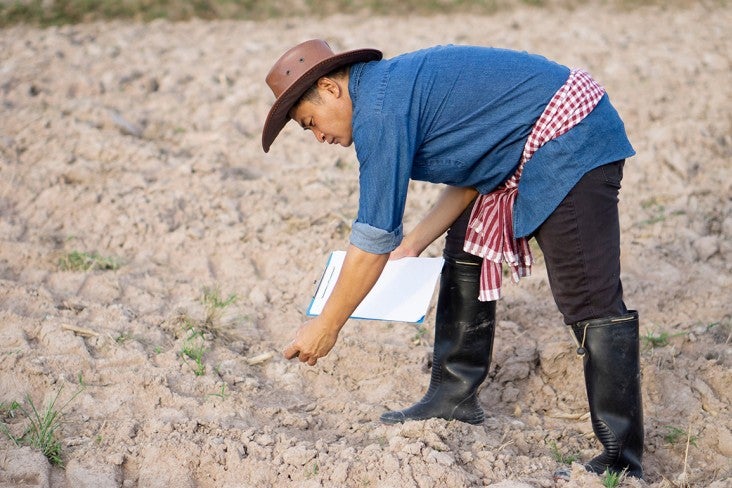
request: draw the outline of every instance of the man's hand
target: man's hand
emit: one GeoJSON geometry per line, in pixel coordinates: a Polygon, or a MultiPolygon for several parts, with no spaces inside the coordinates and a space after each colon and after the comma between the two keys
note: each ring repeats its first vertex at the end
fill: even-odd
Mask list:
{"type": "Polygon", "coordinates": [[[326,356],[336,343],[338,335],[338,328],[328,327],[318,316],[316,318],[305,323],[299,328],[294,339],[290,344],[283,352],[285,359],[292,359],[296,357],[302,362],[306,362],[309,366],[314,366],[319,358],[326,356]]]}
{"type": "Polygon", "coordinates": [[[318,359],[328,354],[336,342],[339,333],[349,317],[377,281],[388,259],[389,254],[373,254],[362,250],[350,243],[343,265],[335,286],[320,315],[304,324],[299,328],[293,341],[283,352],[284,357],[288,359],[298,357],[301,362],[305,362],[310,365],[315,365],[318,359]]]}
{"type": "Polygon", "coordinates": [[[413,248],[411,243],[408,239],[409,236],[405,236],[400,245],[389,254],[389,260],[396,260],[401,259],[405,257],[416,257],[421,253],[414,249],[413,248]]]}

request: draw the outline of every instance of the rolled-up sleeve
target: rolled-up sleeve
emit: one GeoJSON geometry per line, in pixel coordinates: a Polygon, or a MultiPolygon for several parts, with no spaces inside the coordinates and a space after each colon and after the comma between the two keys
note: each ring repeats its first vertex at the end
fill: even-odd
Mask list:
{"type": "Polygon", "coordinates": [[[390,232],[382,229],[377,228],[365,223],[354,221],[350,238],[350,243],[364,251],[376,254],[384,254],[389,253],[395,249],[400,244],[403,237],[402,225],[400,225],[394,230],[390,232]]]}

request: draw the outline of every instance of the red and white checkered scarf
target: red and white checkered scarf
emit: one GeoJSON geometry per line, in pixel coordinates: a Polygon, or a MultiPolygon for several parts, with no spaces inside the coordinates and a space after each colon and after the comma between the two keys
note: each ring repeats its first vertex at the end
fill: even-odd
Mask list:
{"type": "Polygon", "coordinates": [[[606,91],[588,73],[580,69],[571,70],[569,78],[555,94],[533,127],[527,141],[516,173],[491,193],[479,196],[472,211],[465,239],[464,250],[483,259],[481,270],[479,301],[492,301],[501,298],[502,265],[504,261],[510,266],[513,281],[517,283],[521,277],[530,275],[533,260],[527,237],[515,239],[513,235],[513,206],[517,193],[519,180],[524,166],[537,150],[547,142],[567,132],[593,110],[606,91]]]}

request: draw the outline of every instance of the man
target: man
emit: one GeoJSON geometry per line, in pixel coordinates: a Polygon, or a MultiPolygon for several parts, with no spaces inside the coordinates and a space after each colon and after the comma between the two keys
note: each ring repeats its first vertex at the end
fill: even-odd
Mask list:
{"type": "Polygon", "coordinates": [[[303,324],[283,355],[313,365],[330,351],[347,319],[376,282],[389,257],[416,256],[447,229],[443,269],[437,305],[433,367],[429,389],[422,400],[405,410],[383,413],[381,421],[392,423],[436,417],[478,424],[485,418],[475,392],[488,373],[495,329],[495,301],[500,297],[501,263],[509,264],[515,280],[530,273],[531,259],[527,238],[535,237],[544,254],[553,296],[576,340],[578,354],[582,355],[593,428],[605,450],[585,465],[596,474],[608,470],[640,477],[643,436],[637,313],[624,307],[620,278],[617,198],[625,158],[634,155],[622,122],[602,88],[588,74],[524,52],[468,46],[440,46],[383,60],[380,52],[370,48],[334,54],[325,41],[314,39],[293,47],[276,62],[266,79],[276,98],[264,125],[262,141],[265,153],[290,118],[312,133],[320,143],[354,145],[360,165],[360,200],[343,269],[334,290],[321,315],[303,324]],[[447,185],[436,205],[411,233],[403,236],[402,221],[409,178],[447,185]]]}

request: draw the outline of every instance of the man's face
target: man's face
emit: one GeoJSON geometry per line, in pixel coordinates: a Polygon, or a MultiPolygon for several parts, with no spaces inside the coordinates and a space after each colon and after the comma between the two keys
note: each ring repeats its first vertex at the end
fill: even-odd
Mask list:
{"type": "Polygon", "coordinates": [[[318,142],[336,143],[348,148],[352,143],[352,107],[346,86],[342,80],[337,81],[327,78],[321,78],[318,82],[318,92],[320,96],[320,101],[303,101],[290,112],[290,116],[306,130],[311,130],[318,142]]]}

